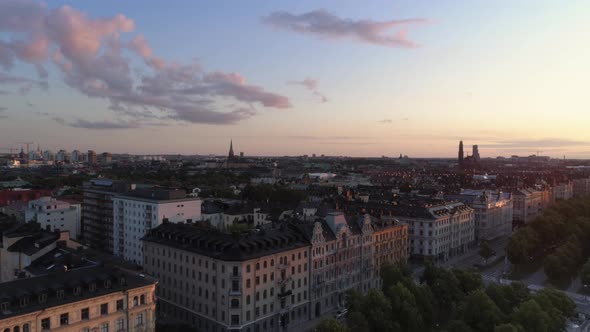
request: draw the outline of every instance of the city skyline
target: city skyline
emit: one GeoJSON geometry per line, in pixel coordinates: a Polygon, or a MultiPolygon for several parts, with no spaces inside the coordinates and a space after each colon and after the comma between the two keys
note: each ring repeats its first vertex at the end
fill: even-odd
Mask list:
{"type": "Polygon", "coordinates": [[[19,142],[33,141],[54,149],[141,154],[226,154],[230,139],[234,140],[236,153],[243,152],[247,155],[332,155],[367,156],[456,157],[459,139],[468,147],[477,144],[483,157],[541,154],[562,158],[590,158],[590,136],[584,126],[590,119],[584,88],[590,83],[586,73],[590,67],[586,56],[590,48],[584,41],[590,26],[584,15],[590,13],[590,5],[582,1],[569,2],[567,6],[550,1],[519,3],[504,1],[489,4],[461,1],[442,1],[432,5],[401,2],[374,1],[359,9],[355,2],[253,3],[246,4],[174,2],[170,4],[126,2],[122,4],[109,1],[77,3],[69,8],[65,2],[5,1],[0,4],[0,147],[20,147],[19,142]]]}

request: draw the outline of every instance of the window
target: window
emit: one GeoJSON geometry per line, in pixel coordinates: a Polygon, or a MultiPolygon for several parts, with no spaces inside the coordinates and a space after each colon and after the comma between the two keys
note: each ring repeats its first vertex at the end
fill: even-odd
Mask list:
{"type": "Polygon", "coordinates": [[[41,320],[41,326],[42,330],[49,330],[51,329],[50,318],[45,318],[41,320]]]}
{"type": "Polygon", "coordinates": [[[136,296],[134,296],[133,300],[133,304],[134,306],[138,306],[138,297],[136,296]]]}
{"type": "Polygon", "coordinates": [[[246,287],[249,288],[251,287],[251,281],[252,280],[248,279],[246,281],[246,287]]]}
{"type": "Polygon", "coordinates": [[[239,300],[237,299],[232,299],[231,302],[231,308],[239,308],[239,300]]]}
{"type": "Polygon", "coordinates": [[[143,295],[140,295],[140,304],[142,305],[146,304],[146,300],[145,295],[141,294],[143,295]]]}
{"type": "Polygon", "coordinates": [[[60,326],[63,326],[68,325],[69,319],[69,314],[67,313],[65,313],[60,315],[60,326]]]}
{"type": "Polygon", "coordinates": [[[141,313],[137,314],[136,319],[136,326],[139,326],[143,324],[143,315],[144,314],[141,313]]]}
{"type": "MultiPolygon", "coordinates": [[[[108,315],[108,303],[105,303],[100,305],[100,311],[101,315],[108,315]]],[[[107,325],[107,332],[108,330],[108,323],[107,325]]]]}
{"type": "Polygon", "coordinates": [[[231,318],[231,324],[234,325],[238,325],[239,323],[239,315],[232,315],[231,318]]]}
{"type": "Polygon", "coordinates": [[[109,324],[107,323],[103,323],[105,324],[102,324],[101,328],[101,332],[108,332],[109,330],[109,324]]]}
{"type": "Polygon", "coordinates": [[[23,324],[23,328],[22,332],[30,332],[30,327],[29,323],[25,323],[27,324],[23,324]]]}
{"type": "Polygon", "coordinates": [[[124,325],[124,319],[118,319],[116,322],[117,331],[121,331],[124,330],[125,326],[124,325]]]}
{"type": "Polygon", "coordinates": [[[121,298],[120,300],[117,300],[116,305],[116,310],[119,311],[124,310],[124,302],[121,298]]]}
{"type": "Polygon", "coordinates": [[[248,264],[246,267],[246,272],[249,273],[250,273],[251,269],[250,265],[248,264]]]}
{"type": "Polygon", "coordinates": [[[78,294],[79,296],[81,292],[81,288],[80,286],[76,286],[73,291],[73,294],[77,296],[78,294]]]}
{"type": "Polygon", "coordinates": [[[81,319],[84,320],[88,320],[89,318],[89,308],[83,308],[85,309],[81,309],[81,319]]]}
{"type": "Polygon", "coordinates": [[[237,280],[233,280],[232,283],[232,291],[237,292],[239,291],[239,281],[237,280]]]}

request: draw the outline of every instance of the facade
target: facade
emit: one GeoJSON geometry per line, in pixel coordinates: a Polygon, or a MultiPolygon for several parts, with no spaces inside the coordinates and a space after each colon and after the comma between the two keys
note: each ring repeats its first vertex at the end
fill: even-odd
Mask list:
{"type": "Polygon", "coordinates": [[[71,154],[71,162],[77,163],[78,162],[83,162],[84,160],[84,155],[78,150],[73,150],[71,154]]]}
{"type": "Polygon", "coordinates": [[[111,163],[112,161],[112,154],[108,152],[105,152],[101,154],[101,162],[106,163],[111,163]]]}
{"type": "Polygon", "coordinates": [[[16,332],[59,331],[69,332],[112,331],[128,331],[155,332],[155,280],[109,267],[88,267],[65,272],[60,272],[50,275],[14,281],[0,284],[0,325],[4,331],[16,332]]]}
{"type": "Polygon", "coordinates": [[[82,224],[83,236],[83,242],[92,247],[111,252],[113,245],[113,204],[112,200],[115,195],[125,193],[136,187],[131,184],[119,181],[114,181],[107,179],[94,179],[83,184],[82,224]]]}
{"type": "Polygon", "coordinates": [[[72,239],[78,239],[81,234],[81,206],[78,204],[71,204],[67,202],[57,200],[46,196],[35,200],[29,201],[27,210],[25,212],[25,221],[34,221],[40,224],[41,227],[49,231],[54,231],[58,230],[63,231],[68,231],[72,239]]]}
{"type": "Polygon", "coordinates": [[[573,183],[573,192],[574,197],[582,197],[590,195],[590,178],[583,178],[581,179],[576,179],[572,181],[573,183]]]}
{"type": "Polygon", "coordinates": [[[96,152],[92,150],[88,150],[87,156],[86,161],[87,159],[88,164],[93,165],[97,163],[97,156],[96,152]]]}
{"type": "Polygon", "coordinates": [[[473,209],[460,202],[442,202],[435,204],[421,204],[401,206],[395,210],[396,218],[403,222],[407,223],[409,227],[410,249],[412,255],[421,258],[430,258],[436,260],[447,260],[452,257],[464,253],[471,246],[475,244],[475,213],[473,209]]]}
{"type": "Polygon", "coordinates": [[[551,202],[551,191],[547,189],[541,189],[530,188],[526,189],[520,189],[512,192],[513,202],[513,219],[516,224],[526,224],[542,214],[545,208],[549,206],[551,202]]]}
{"type": "Polygon", "coordinates": [[[574,197],[574,186],[573,182],[569,181],[565,182],[563,182],[556,185],[552,187],[552,202],[554,203],[558,200],[566,200],[570,199],[574,197]]]}
{"type": "Polygon", "coordinates": [[[445,197],[449,199],[460,201],[471,207],[475,210],[475,237],[478,242],[484,240],[489,241],[501,237],[509,237],[512,233],[513,209],[512,197],[510,193],[496,192],[488,190],[472,190],[468,189],[462,191],[460,195],[446,195],[445,197]]]}
{"type": "Polygon", "coordinates": [[[195,225],[167,223],[149,231],[144,240],[145,253],[144,266],[146,272],[161,280],[158,291],[159,317],[186,323],[205,331],[282,331],[281,325],[291,328],[308,320],[309,308],[309,268],[310,258],[309,245],[303,233],[291,225],[267,230],[237,238],[230,234],[215,232],[195,225]]]}
{"type": "Polygon", "coordinates": [[[302,329],[309,320],[324,317],[344,307],[345,290],[356,289],[363,292],[380,287],[379,269],[383,264],[407,260],[408,226],[393,220],[385,221],[366,215],[352,217],[337,212],[312,220],[295,220],[264,225],[257,230],[237,236],[195,224],[165,223],[149,231],[144,238],[144,270],[160,280],[158,295],[160,306],[159,317],[189,324],[205,331],[278,331],[302,329]]]}
{"type": "Polygon", "coordinates": [[[34,261],[56,248],[57,242],[61,237],[60,233],[49,232],[39,229],[38,225],[33,223],[27,223],[14,226],[2,232],[2,244],[0,248],[0,282],[5,282],[10,281],[27,276],[26,268],[34,261]]]}
{"type": "Polygon", "coordinates": [[[37,199],[41,197],[51,195],[51,191],[43,189],[14,189],[8,190],[0,190],[0,206],[4,206],[12,204],[19,202],[28,202],[31,200],[37,199]]]}
{"type": "Polygon", "coordinates": [[[129,261],[139,264],[143,263],[143,244],[141,240],[148,230],[159,225],[166,219],[170,222],[201,221],[201,200],[197,198],[187,198],[184,190],[155,189],[137,190],[125,196],[114,196],[113,201],[113,216],[114,224],[112,237],[113,241],[113,253],[129,261]]]}

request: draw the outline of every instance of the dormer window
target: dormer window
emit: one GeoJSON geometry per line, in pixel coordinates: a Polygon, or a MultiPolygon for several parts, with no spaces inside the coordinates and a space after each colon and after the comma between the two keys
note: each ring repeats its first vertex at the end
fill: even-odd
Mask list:
{"type": "Polygon", "coordinates": [[[89,291],[93,292],[94,291],[96,290],[96,285],[93,281],[93,283],[90,283],[89,286],[89,291]]]}
{"type": "Polygon", "coordinates": [[[57,289],[56,295],[57,299],[61,300],[62,299],[64,298],[64,291],[63,289],[59,289],[58,291],[57,289]]]}
{"type": "Polygon", "coordinates": [[[19,299],[19,303],[21,307],[25,307],[29,302],[29,298],[26,296],[24,296],[19,299]]]}
{"type": "Polygon", "coordinates": [[[39,294],[38,299],[39,303],[45,303],[47,300],[47,294],[43,293],[44,294],[39,294]]]}
{"type": "Polygon", "coordinates": [[[110,288],[111,286],[111,280],[105,280],[104,283],[104,287],[106,288],[110,288]]]}
{"type": "Polygon", "coordinates": [[[126,285],[126,278],[123,276],[121,276],[119,280],[121,286],[122,285],[126,285]]]}
{"type": "Polygon", "coordinates": [[[7,311],[8,307],[8,302],[3,302],[1,303],[0,304],[0,312],[4,312],[7,311]]]}
{"type": "Polygon", "coordinates": [[[81,294],[81,288],[80,286],[76,286],[75,288],[74,286],[73,293],[76,297],[77,296],[81,294]]]}

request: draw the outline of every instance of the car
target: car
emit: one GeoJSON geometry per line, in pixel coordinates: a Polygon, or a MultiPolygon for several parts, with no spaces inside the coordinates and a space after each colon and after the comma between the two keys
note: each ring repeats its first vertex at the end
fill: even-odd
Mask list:
{"type": "Polygon", "coordinates": [[[341,309],[343,310],[339,310],[336,312],[334,317],[338,320],[345,318],[348,311],[347,309],[341,309]]]}

